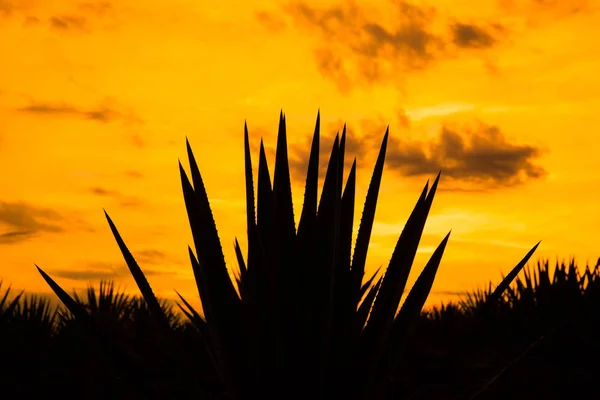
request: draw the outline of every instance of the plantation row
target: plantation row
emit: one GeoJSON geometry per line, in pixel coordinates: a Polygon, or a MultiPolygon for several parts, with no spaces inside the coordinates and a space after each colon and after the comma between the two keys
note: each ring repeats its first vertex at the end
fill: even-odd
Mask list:
{"type": "MultiPolygon", "coordinates": [[[[403,361],[394,372],[391,398],[468,398],[494,380],[482,398],[524,398],[528,396],[550,398],[568,398],[575,388],[581,392],[578,398],[586,398],[586,391],[591,390],[597,369],[595,361],[600,354],[597,342],[600,301],[600,261],[593,267],[580,272],[573,262],[549,268],[549,262],[538,262],[536,269],[526,269],[506,291],[494,308],[487,307],[492,285],[488,289],[471,292],[455,303],[449,303],[424,311],[408,339],[403,361]]],[[[87,340],[72,315],[62,306],[52,306],[48,298],[21,292],[9,302],[10,288],[3,290],[0,282],[0,357],[4,370],[0,379],[3,390],[28,397],[52,393],[68,397],[103,398],[136,395],[122,387],[108,357],[87,340]]],[[[85,297],[74,296],[100,326],[146,357],[150,357],[162,343],[143,297],[130,296],[116,290],[112,282],[102,281],[98,289],[90,286],[85,297]]],[[[193,325],[177,308],[163,300],[161,305],[169,319],[169,327],[184,351],[177,356],[198,378],[198,385],[204,388],[209,398],[224,398],[224,388],[197,336],[193,325]]],[[[167,365],[164,371],[151,378],[155,384],[168,388],[174,384],[167,365]]],[[[181,392],[181,398],[188,398],[187,393],[181,392]]]]}

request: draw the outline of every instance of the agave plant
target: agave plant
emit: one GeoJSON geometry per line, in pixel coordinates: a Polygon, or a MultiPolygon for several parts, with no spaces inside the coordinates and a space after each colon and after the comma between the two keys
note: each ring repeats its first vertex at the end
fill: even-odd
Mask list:
{"type": "MultiPolygon", "coordinates": [[[[186,141],[192,181],[179,163],[184,198],[195,247],[188,250],[203,309],[203,316],[180,295],[182,310],[196,326],[230,398],[237,400],[261,398],[314,399],[326,398],[369,399],[382,397],[412,323],[418,318],[431,288],[449,237],[443,239],[427,263],[399,309],[401,300],[440,178],[439,173],[430,187],[426,184],[398,239],[387,268],[381,277],[377,273],[365,279],[365,265],[383,171],[389,131],[385,132],[368,189],[355,245],[352,240],[356,177],[356,159],[343,186],[346,136],[346,127],[334,140],[320,198],[318,200],[320,128],[320,117],[318,113],[308,163],[303,207],[296,230],[287,149],[286,121],[282,111],[280,115],[274,171],[272,181],[262,140],[260,146],[256,199],[247,125],[244,134],[248,250],[245,258],[237,239],[234,246],[240,273],[236,277],[239,294],[229,276],[207,193],[190,144],[186,141]]],[[[110,217],[106,214],[109,225],[142,294],[159,326],[168,327],[167,319],[148,282],[110,217]]],[[[40,273],[69,309],[96,334],[99,328],[90,322],[87,314],[38,266],[40,273]]],[[[521,268],[534,251],[535,246],[519,264],[521,268]]]]}

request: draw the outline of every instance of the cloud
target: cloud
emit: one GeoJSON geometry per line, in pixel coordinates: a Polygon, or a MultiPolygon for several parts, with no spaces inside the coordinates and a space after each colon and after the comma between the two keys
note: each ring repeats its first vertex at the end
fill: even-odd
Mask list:
{"type": "Polygon", "coordinates": [[[106,105],[100,105],[94,108],[88,109],[82,109],[63,102],[32,102],[32,103],[17,110],[21,112],[43,116],[74,117],[103,123],[107,123],[115,121],[121,121],[136,124],[144,123],[138,116],[131,112],[126,112],[118,110],[113,107],[106,105]]]}
{"type": "MultiPolygon", "coordinates": [[[[493,47],[497,42],[497,40],[491,32],[492,29],[488,29],[472,24],[462,23],[454,23],[451,27],[453,43],[457,46],[463,48],[473,48],[480,49],[493,47]]],[[[497,26],[495,30],[499,31],[503,31],[502,26],[497,26]]]]}
{"type": "MultiPolygon", "coordinates": [[[[88,281],[108,280],[121,278],[125,278],[131,276],[129,269],[126,264],[99,261],[95,262],[87,263],[84,268],[76,267],[69,269],[50,270],[49,273],[55,276],[73,280],[88,281]]],[[[167,272],[161,271],[154,269],[143,268],[143,273],[147,276],[171,274],[167,272]]]]}
{"type": "Polygon", "coordinates": [[[88,14],[92,14],[100,17],[104,17],[110,15],[115,12],[115,8],[114,4],[108,1],[89,1],[85,2],[82,2],[77,5],[77,8],[82,12],[88,14]]]}
{"type": "Polygon", "coordinates": [[[129,196],[125,195],[118,191],[114,190],[107,189],[102,187],[92,187],[88,189],[90,193],[96,196],[114,198],[118,203],[118,204],[124,207],[138,207],[145,203],[139,198],[134,196],[129,196]]]}
{"type": "Polygon", "coordinates": [[[84,17],[76,15],[61,15],[59,16],[54,16],[50,18],[49,22],[52,29],[63,31],[80,31],[87,32],[87,21],[84,17]]]}
{"type": "Polygon", "coordinates": [[[14,6],[13,2],[10,0],[0,0],[0,15],[8,16],[12,14],[14,6]]]}
{"type": "Polygon", "coordinates": [[[19,112],[42,117],[74,118],[106,124],[116,122],[120,122],[128,128],[127,135],[130,144],[137,148],[141,149],[146,147],[146,142],[138,130],[144,123],[143,119],[131,110],[119,105],[114,104],[114,101],[106,100],[103,103],[95,107],[86,109],[74,106],[65,102],[47,102],[33,101],[29,105],[16,109],[19,112]]]}
{"type": "Polygon", "coordinates": [[[544,168],[534,163],[541,155],[541,150],[533,146],[513,144],[509,142],[499,127],[479,123],[474,130],[464,129],[460,131],[447,125],[443,126],[437,140],[426,143],[415,141],[399,141],[389,147],[386,159],[388,166],[406,176],[431,175],[443,169],[443,174],[453,180],[476,185],[477,189],[513,186],[544,177],[547,173],[544,168]]]}
{"type": "Polygon", "coordinates": [[[181,264],[181,261],[176,259],[163,251],[151,249],[136,251],[135,258],[141,263],[155,265],[160,265],[165,266],[165,264],[181,264]]]}
{"type": "Polygon", "coordinates": [[[366,9],[362,9],[353,2],[324,9],[313,8],[306,3],[296,2],[286,7],[286,13],[291,16],[296,24],[302,28],[316,32],[324,40],[314,52],[318,70],[325,76],[336,82],[339,90],[343,93],[347,93],[360,82],[370,84],[390,79],[400,71],[412,71],[424,69],[435,59],[435,54],[443,48],[443,40],[429,29],[430,22],[433,17],[433,10],[417,7],[405,2],[397,2],[398,17],[394,26],[388,27],[378,22],[379,18],[369,18],[366,9]]]}
{"type": "MultiPolygon", "coordinates": [[[[314,7],[303,1],[288,3],[283,9],[285,15],[291,18],[296,27],[315,34],[321,40],[313,52],[319,73],[335,82],[341,93],[348,94],[355,86],[367,86],[384,82],[398,82],[399,76],[431,68],[438,61],[464,55],[462,49],[479,50],[495,47],[506,35],[506,30],[499,24],[483,26],[460,22],[443,21],[442,26],[450,28],[450,32],[436,28],[437,13],[434,7],[419,6],[403,0],[394,0],[392,8],[386,9],[387,24],[381,14],[372,9],[349,2],[323,8],[314,7]]],[[[271,31],[280,32],[286,25],[285,20],[273,13],[262,11],[256,14],[257,21],[271,31]]]]}
{"type": "Polygon", "coordinates": [[[120,17],[113,3],[106,1],[69,2],[53,7],[50,12],[46,7],[41,7],[42,3],[36,0],[0,0],[0,18],[21,18],[25,27],[39,26],[42,22],[47,29],[63,33],[90,33],[95,29],[113,30],[121,24],[120,17]]]}
{"type": "Polygon", "coordinates": [[[539,22],[552,22],[561,19],[567,18],[584,13],[588,13],[594,9],[589,0],[497,0],[499,9],[507,12],[513,15],[521,15],[525,16],[534,24],[539,24],[539,22]]]}
{"type": "MultiPolygon", "coordinates": [[[[386,154],[386,168],[406,177],[431,176],[442,170],[445,179],[450,179],[454,184],[447,186],[449,191],[478,192],[519,185],[545,177],[548,172],[536,163],[540,158],[542,150],[534,146],[511,143],[499,127],[478,122],[470,127],[455,127],[448,124],[443,125],[438,135],[430,141],[423,141],[399,139],[392,133],[390,137],[386,154]]],[[[378,154],[387,125],[383,118],[376,119],[363,119],[354,124],[347,124],[345,171],[346,177],[354,157],[356,155],[358,168],[371,168],[378,154]]],[[[305,179],[309,152],[312,136],[307,136],[303,144],[290,144],[289,149],[290,168],[293,180],[302,184],[305,179]]],[[[321,132],[320,155],[320,179],[324,178],[333,140],[336,134],[343,126],[342,120],[323,126],[321,132]]],[[[399,111],[399,118],[405,115],[399,111]]]]}
{"type": "Polygon", "coordinates": [[[432,294],[443,296],[450,296],[461,297],[470,294],[470,293],[471,292],[462,290],[463,291],[457,290],[434,290],[433,289],[432,294]]]}
{"type": "Polygon", "coordinates": [[[144,177],[144,175],[142,172],[134,170],[128,170],[123,173],[127,176],[127,177],[135,179],[140,179],[144,177]]]}
{"type": "Polygon", "coordinates": [[[23,202],[0,202],[0,224],[8,228],[8,231],[0,234],[0,244],[11,244],[25,241],[41,233],[52,232],[50,233],[63,232],[64,228],[60,225],[65,222],[65,217],[52,209],[39,207],[23,202]]]}

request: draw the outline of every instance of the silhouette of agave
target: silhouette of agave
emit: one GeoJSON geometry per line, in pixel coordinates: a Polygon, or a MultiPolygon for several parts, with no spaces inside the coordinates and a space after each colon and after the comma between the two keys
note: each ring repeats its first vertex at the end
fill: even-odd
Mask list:
{"type": "MultiPolygon", "coordinates": [[[[356,159],[343,188],[346,129],[335,137],[320,198],[318,202],[320,119],[318,114],[309,157],[303,206],[297,229],[294,216],[288,159],[285,116],[280,114],[274,174],[272,182],[261,140],[255,201],[248,131],[245,125],[245,165],[248,249],[246,259],[236,239],[235,250],[240,271],[236,278],[239,296],[228,274],[223,253],[204,184],[190,145],[186,140],[192,182],[179,163],[184,198],[196,251],[188,250],[204,313],[203,317],[182,297],[182,310],[196,326],[231,399],[318,399],[325,398],[370,399],[379,397],[394,367],[411,324],[419,315],[429,293],[449,237],[445,237],[434,252],[398,312],[402,296],[439,180],[439,173],[430,189],[426,184],[399,238],[385,273],[379,279],[376,273],[363,283],[367,253],[384,165],[389,129],[385,132],[367,193],[354,250],[352,244],[356,175],[356,159]]],[[[111,229],[142,294],[159,325],[166,326],[165,315],[145,277],[110,218],[106,215],[111,229]]],[[[44,278],[71,311],[83,320],[88,321],[87,314],[43,271],[37,267],[44,278]]],[[[536,247],[518,265],[523,266],[536,247]]],[[[91,332],[98,328],[89,323],[91,332]]]]}

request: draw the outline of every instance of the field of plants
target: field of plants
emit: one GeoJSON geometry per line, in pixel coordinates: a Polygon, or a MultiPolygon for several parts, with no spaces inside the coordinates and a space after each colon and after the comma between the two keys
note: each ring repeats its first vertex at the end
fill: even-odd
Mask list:
{"type": "Polygon", "coordinates": [[[175,306],[157,298],[109,215],[107,221],[142,296],[128,297],[107,281],[89,289],[85,297],[71,296],[38,266],[38,270],[63,305],[54,309],[48,299],[0,288],[0,384],[4,398],[57,397],[95,399],[345,399],[352,400],[417,399],[533,399],[596,398],[594,380],[598,375],[598,311],[600,307],[600,264],[577,268],[574,261],[550,266],[547,260],[525,267],[539,245],[535,245],[499,284],[471,293],[459,301],[423,311],[450,234],[441,241],[410,290],[405,287],[441,175],[426,184],[399,237],[387,268],[380,274],[365,277],[365,265],[389,136],[386,131],[370,182],[355,243],[351,242],[354,225],[356,161],[343,185],[346,131],[335,137],[320,198],[318,198],[320,121],[318,117],[310,151],[303,208],[296,228],[291,191],[284,113],[280,117],[274,172],[272,180],[261,141],[256,194],[247,128],[244,134],[248,248],[245,255],[236,240],[238,268],[235,280],[230,279],[207,195],[191,146],[187,144],[191,181],[180,164],[182,188],[195,248],[188,250],[203,310],[196,310],[181,296],[175,306]]]}

